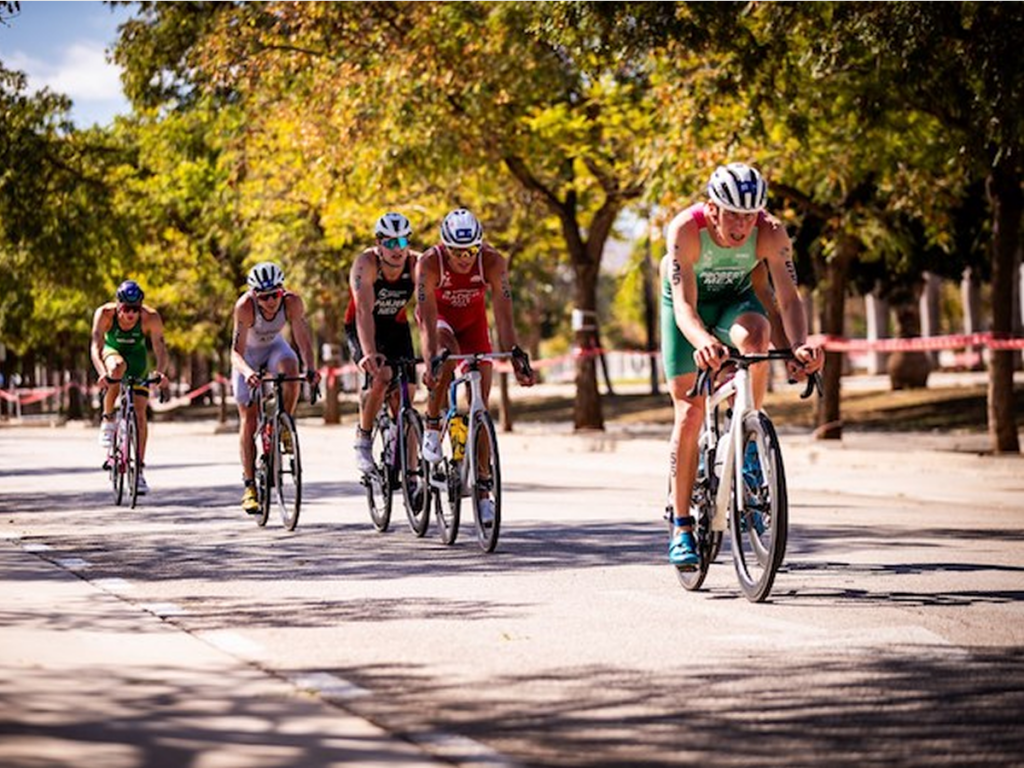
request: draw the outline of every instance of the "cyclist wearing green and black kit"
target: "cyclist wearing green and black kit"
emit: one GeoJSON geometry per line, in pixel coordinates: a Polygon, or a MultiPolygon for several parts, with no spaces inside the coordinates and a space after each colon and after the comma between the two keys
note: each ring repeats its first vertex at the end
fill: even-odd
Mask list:
{"type": "MultiPolygon", "coordinates": [[[[141,379],[147,376],[148,364],[146,337],[150,339],[156,359],[156,369],[151,376],[160,379],[160,389],[167,389],[169,382],[163,371],[167,368],[168,357],[163,335],[162,319],[156,310],[142,304],[144,293],[135,281],[127,280],[118,287],[115,302],[107,302],[94,312],[91,346],[91,359],[102,384],[108,378],[119,379],[126,375],[141,379]]],[[[102,447],[109,447],[115,427],[115,410],[120,390],[120,383],[111,383],[106,387],[100,437],[102,447]]],[[[134,387],[134,396],[139,428],[139,457],[144,466],[147,437],[146,401],[150,391],[145,387],[134,387]]],[[[149,490],[141,470],[138,481],[139,494],[144,494],[149,490]]]]}
{"type": "MultiPolygon", "coordinates": [[[[688,397],[699,367],[717,370],[727,353],[723,341],[747,354],[763,353],[768,350],[774,330],[759,296],[770,296],[766,284],[770,275],[783,327],[796,356],[808,373],[820,369],[823,359],[820,348],[808,345],[804,308],[797,288],[790,239],[780,222],[764,212],[768,187],[758,170],[739,162],[717,168],[707,186],[709,201],[690,206],[671,221],[667,229],[667,254],[661,262],[662,301],[661,306],[662,353],[674,409],[674,423],[670,444],[673,526],[668,559],[680,569],[696,568],[699,562],[692,531],[694,518],[689,514],[690,500],[697,467],[697,443],[703,417],[703,396],[688,397]]],[[[761,405],[769,372],[766,365],[758,364],[751,369],[757,408],[761,405]]]]}

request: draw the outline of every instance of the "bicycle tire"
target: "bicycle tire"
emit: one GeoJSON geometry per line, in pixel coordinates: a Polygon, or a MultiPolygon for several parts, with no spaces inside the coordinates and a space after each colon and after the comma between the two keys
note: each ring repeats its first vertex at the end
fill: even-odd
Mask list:
{"type": "Polygon", "coordinates": [[[138,485],[141,463],[139,452],[140,438],[137,413],[131,409],[126,419],[127,433],[124,447],[125,451],[124,464],[126,475],[127,489],[129,496],[129,504],[132,509],[136,507],[138,495],[138,485]]]}
{"type": "MultiPolygon", "coordinates": [[[[273,434],[271,434],[270,447],[269,451],[264,451],[260,447],[260,453],[257,459],[257,483],[260,506],[260,512],[256,519],[257,525],[263,527],[268,523],[271,505],[274,465],[273,458],[274,454],[273,447],[273,434]]],[[[255,438],[261,446],[265,445],[262,432],[266,427],[264,423],[259,427],[255,438]]]]}
{"type": "Polygon", "coordinates": [[[748,445],[752,442],[757,445],[759,464],[755,487],[751,486],[750,502],[741,516],[738,509],[738,493],[747,493],[748,481],[744,479],[743,488],[732,488],[730,527],[734,565],[742,591],[750,602],[762,602],[768,597],[785,554],[788,524],[788,503],[782,455],[777,436],[772,423],[764,413],[756,412],[748,415],[744,420],[742,434],[742,450],[736,460],[742,462],[748,445]]]}
{"type": "Polygon", "coordinates": [[[301,509],[302,495],[302,471],[300,445],[294,418],[288,412],[280,412],[276,418],[274,458],[276,496],[278,509],[282,522],[286,530],[293,531],[297,525],[301,509]],[[290,445],[286,435],[290,435],[291,453],[284,450],[290,445]]]}
{"type": "Polygon", "coordinates": [[[485,552],[492,553],[496,548],[500,532],[502,500],[501,487],[500,457],[496,433],[491,416],[485,411],[480,411],[474,420],[473,429],[473,436],[469,443],[475,446],[477,460],[473,462],[476,472],[473,485],[472,503],[478,543],[485,552]],[[481,501],[481,491],[490,490],[490,497],[493,502],[493,519],[489,525],[482,518],[481,501]],[[486,464],[479,460],[486,449],[486,464]]]}
{"type": "Polygon", "coordinates": [[[371,520],[375,529],[383,534],[390,526],[392,507],[392,468],[387,455],[386,434],[392,423],[390,417],[386,412],[386,408],[383,408],[374,423],[371,435],[371,450],[375,460],[375,467],[373,471],[364,475],[362,481],[366,489],[367,500],[371,520]]]}
{"type": "Polygon", "coordinates": [[[111,444],[108,457],[110,478],[115,505],[120,506],[122,502],[125,483],[125,466],[123,458],[123,446],[124,440],[122,419],[118,416],[116,425],[111,438],[111,444]]]}
{"type": "Polygon", "coordinates": [[[399,416],[400,430],[397,448],[401,458],[401,482],[404,505],[411,530],[418,537],[424,537],[429,526],[431,494],[427,492],[428,463],[422,456],[422,448],[423,427],[420,415],[412,408],[403,408],[399,416]]]}
{"type": "Polygon", "coordinates": [[[453,545],[457,539],[460,525],[462,492],[461,483],[461,462],[454,459],[451,443],[445,430],[441,437],[443,459],[432,466],[431,484],[440,538],[445,545],[453,545]]]}

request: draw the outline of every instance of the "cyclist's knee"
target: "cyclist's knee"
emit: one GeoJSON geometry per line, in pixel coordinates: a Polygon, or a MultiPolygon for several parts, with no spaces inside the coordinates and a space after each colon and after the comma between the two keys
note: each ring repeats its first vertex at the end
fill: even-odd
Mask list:
{"type": "Polygon", "coordinates": [[[739,321],[730,328],[730,339],[737,348],[745,354],[762,353],[768,350],[771,338],[771,326],[767,318],[757,314],[748,314],[741,317],[739,321]]]}

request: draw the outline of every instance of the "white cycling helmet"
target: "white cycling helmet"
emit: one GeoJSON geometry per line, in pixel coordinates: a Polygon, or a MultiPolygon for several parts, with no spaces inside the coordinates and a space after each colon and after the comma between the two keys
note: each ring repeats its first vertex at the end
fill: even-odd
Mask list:
{"type": "Polygon", "coordinates": [[[404,215],[394,212],[389,212],[380,217],[375,226],[375,236],[385,239],[403,237],[407,238],[411,236],[412,229],[409,221],[404,215]]]}
{"type": "Polygon", "coordinates": [[[767,184],[759,172],[752,167],[742,163],[731,163],[717,168],[712,175],[707,188],[711,201],[721,208],[738,213],[751,213],[763,210],[767,202],[767,184]]]}
{"type": "Polygon", "coordinates": [[[247,278],[247,284],[255,291],[259,292],[266,291],[283,286],[284,280],[284,274],[278,265],[271,262],[263,262],[254,266],[250,271],[247,278]]]}
{"type": "Polygon", "coordinates": [[[483,239],[483,233],[482,226],[474,215],[466,209],[460,208],[448,213],[441,224],[441,241],[448,248],[467,248],[480,245],[483,239]]]}

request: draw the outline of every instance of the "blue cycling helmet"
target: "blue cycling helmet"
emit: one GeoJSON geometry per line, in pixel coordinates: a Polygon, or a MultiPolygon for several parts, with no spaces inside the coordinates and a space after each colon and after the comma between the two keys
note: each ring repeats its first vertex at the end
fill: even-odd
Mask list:
{"type": "Polygon", "coordinates": [[[483,233],[482,226],[474,215],[468,209],[460,208],[452,211],[445,216],[441,226],[441,241],[447,248],[467,248],[480,245],[483,240],[483,233]]]}
{"type": "Polygon", "coordinates": [[[116,298],[118,302],[123,304],[138,305],[143,301],[144,293],[138,283],[132,280],[126,280],[120,284],[116,292],[116,298]]]}

